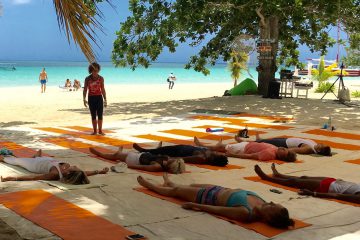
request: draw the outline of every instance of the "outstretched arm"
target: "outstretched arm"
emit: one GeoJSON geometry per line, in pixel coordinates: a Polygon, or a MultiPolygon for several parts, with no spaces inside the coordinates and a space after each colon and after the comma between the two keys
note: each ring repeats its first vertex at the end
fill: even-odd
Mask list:
{"type": "Polygon", "coordinates": [[[329,193],[324,193],[314,192],[307,190],[300,190],[299,193],[301,195],[307,195],[320,198],[331,198],[340,200],[355,203],[359,203],[360,205],[360,194],[347,194],[329,193]]]}
{"type": "Polygon", "coordinates": [[[107,174],[107,173],[109,170],[109,168],[105,167],[105,168],[99,171],[100,170],[89,171],[85,171],[85,173],[87,176],[91,176],[99,174],[107,174]]]}
{"type": "Polygon", "coordinates": [[[259,154],[235,154],[227,153],[226,156],[231,157],[244,159],[248,159],[259,160],[258,155],[259,154]]]}
{"type": "Polygon", "coordinates": [[[289,148],[287,149],[290,151],[292,151],[299,154],[312,154],[314,153],[313,149],[307,146],[303,147],[289,148]]]}
{"type": "Polygon", "coordinates": [[[57,174],[53,174],[49,173],[49,174],[38,175],[28,176],[10,177],[4,177],[6,178],[1,177],[1,181],[3,182],[10,181],[28,181],[45,180],[59,180],[59,175],[57,174]]]}
{"type": "Polygon", "coordinates": [[[244,222],[248,220],[249,214],[247,210],[246,210],[242,207],[227,207],[217,206],[207,205],[194,203],[188,202],[190,203],[185,203],[181,206],[186,209],[198,209],[202,211],[221,216],[234,220],[240,221],[244,222]]]}

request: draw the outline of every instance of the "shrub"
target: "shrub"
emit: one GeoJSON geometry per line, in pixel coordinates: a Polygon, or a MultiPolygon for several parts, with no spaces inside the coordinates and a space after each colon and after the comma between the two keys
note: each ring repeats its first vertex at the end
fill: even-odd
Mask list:
{"type": "Polygon", "coordinates": [[[360,98],[360,91],[356,90],[358,91],[355,91],[351,93],[352,97],[356,98],[360,98]]]}
{"type": "MultiPolygon", "coordinates": [[[[319,84],[315,91],[317,93],[324,93],[331,87],[332,83],[328,82],[323,82],[319,83],[319,84]]],[[[335,91],[335,86],[332,86],[331,90],[334,91],[335,91]]]]}

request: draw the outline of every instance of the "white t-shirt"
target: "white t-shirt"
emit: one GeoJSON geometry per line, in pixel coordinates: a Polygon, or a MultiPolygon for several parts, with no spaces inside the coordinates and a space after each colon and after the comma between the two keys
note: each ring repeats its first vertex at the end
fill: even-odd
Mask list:
{"type": "Polygon", "coordinates": [[[133,165],[140,165],[140,158],[143,153],[131,152],[129,152],[127,156],[125,162],[126,160],[126,164],[130,166],[133,165]]]}
{"type": "Polygon", "coordinates": [[[226,153],[235,155],[244,153],[246,145],[250,142],[240,142],[242,143],[228,144],[227,144],[225,148],[226,152],[226,153]]]}
{"type": "Polygon", "coordinates": [[[315,145],[316,147],[317,143],[313,141],[308,139],[296,138],[287,138],[286,143],[287,147],[290,148],[298,148],[300,145],[305,144],[311,147],[314,152],[316,152],[315,149],[315,145]]]}
{"type": "Polygon", "coordinates": [[[170,81],[176,81],[176,78],[174,74],[170,74],[168,78],[170,81]]]}

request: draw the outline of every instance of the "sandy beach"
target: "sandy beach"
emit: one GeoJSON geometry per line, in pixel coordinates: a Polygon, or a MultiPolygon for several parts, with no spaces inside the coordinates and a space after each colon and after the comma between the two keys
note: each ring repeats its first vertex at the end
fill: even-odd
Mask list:
{"type": "MultiPolygon", "coordinates": [[[[328,100],[318,100],[323,95],[311,92],[308,99],[287,98],[281,99],[266,99],[256,96],[222,97],[223,92],[231,87],[231,84],[177,84],[171,92],[166,85],[106,85],[109,105],[105,112],[104,129],[113,131],[107,137],[132,142],[140,142],[155,147],[156,141],[141,138],[142,135],[150,134],[184,140],[192,140],[189,136],[175,135],[166,131],[173,129],[184,129],[198,132],[202,134],[205,130],[200,126],[216,124],[222,127],[242,128],[229,123],[210,120],[193,120],[194,110],[217,110],[293,118],[286,122],[254,117],[241,118],[251,124],[263,124],[292,127],[287,130],[249,128],[264,131],[263,137],[272,137],[283,135],[329,140],[327,136],[319,136],[303,133],[309,130],[318,129],[331,117],[337,132],[342,132],[360,135],[360,101],[354,100],[346,105],[333,101],[333,96],[328,95],[328,100]]],[[[31,182],[11,182],[1,183],[1,191],[5,193],[26,190],[42,189],[127,229],[156,240],[215,239],[245,239],[264,240],[270,238],[200,212],[184,210],[178,205],[154,198],[133,190],[139,186],[135,178],[140,174],[159,183],[162,178],[128,169],[125,173],[119,174],[113,173],[91,177],[91,183],[101,187],[89,188],[85,187],[72,190],[60,189],[39,181],[31,182]]],[[[100,160],[86,153],[55,144],[46,142],[47,138],[60,137],[113,150],[118,148],[110,143],[101,143],[101,137],[90,140],[85,135],[61,134],[39,130],[38,127],[54,127],[64,130],[69,126],[90,127],[89,111],[82,104],[82,92],[68,92],[50,86],[45,94],[41,94],[38,87],[18,87],[16,88],[3,88],[0,100],[4,105],[0,120],[0,136],[2,140],[11,141],[34,150],[42,148],[44,152],[60,160],[75,164],[83,169],[100,169],[114,165],[100,160]]],[[[258,163],[269,174],[271,164],[230,158],[230,164],[242,166],[243,169],[215,171],[192,166],[186,166],[191,173],[173,176],[173,180],[182,184],[201,183],[211,183],[233,188],[243,188],[255,191],[268,200],[281,203],[290,210],[291,217],[313,224],[308,227],[283,233],[271,239],[331,240],[359,239],[359,220],[360,208],[324,200],[299,196],[294,192],[280,189],[283,194],[275,194],[269,191],[270,186],[243,179],[254,174],[254,164],[258,163]]],[[[301,163],[290,163],[279,165],[279,170],[287,174],[304,175],[324,175],[359,182],[359,165],[343,162],[347,160],[360,158],[360,150],[335,149],[333,157],[300,156],[301,163]]],[[[55,234],[21,217],[5,207],[0,207],[1,226],[3,230],[1,239],[60,239],[55,234]]],[[[27,174],[0,163],[0,176],[10,176],[27,174]]],[[[330,139],[337,143],[359,146],[357,139],[335,138],[330,139]]],[[[218,134],[228,137],[233,134],[225,132],[218,134]]],[[[228,117],[232,116],[214,114],[213,116],[228,117]]],[[[203,140],[210,144],[213,140],[203,140]]]]}

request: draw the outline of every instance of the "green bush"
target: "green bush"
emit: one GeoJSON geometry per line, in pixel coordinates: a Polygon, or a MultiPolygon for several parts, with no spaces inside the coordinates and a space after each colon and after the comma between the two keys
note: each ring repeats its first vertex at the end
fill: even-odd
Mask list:
{"type": "Polygon", "coordinates": [[[360,98],[360,91],[356,90],[358,91],[355,91],[351,93],[352,97],[356,98],[360,98]]]}
{"type": "MultiPolygon", "coordinates": [[[[319,83],[319,84],[315,91],[317,93],[324,93],[331,87],[332,83],[328,82],[323,82],[319,83]]],[[[331,90],[334,91],[335,91],[335,86],[332,86],[331,90]]]]}

